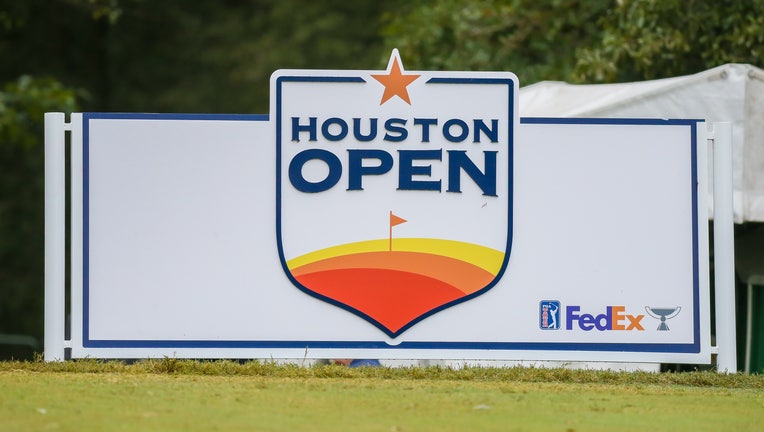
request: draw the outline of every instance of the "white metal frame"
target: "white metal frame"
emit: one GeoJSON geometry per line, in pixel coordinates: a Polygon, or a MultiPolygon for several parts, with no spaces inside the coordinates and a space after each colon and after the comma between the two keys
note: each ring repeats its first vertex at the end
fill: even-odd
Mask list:
{"type": "MultiPolygon", "coordinates": [[[[65,348],[71,347],[71,341],[65,339],[65,263],[66,253],[65,246],[66,202],[65,177],[66,133],[70,132],[72,142],[80,142],[82,138],[82,114],[73,114],[70,123],[66,123],[64,113],[45,113],[45,293],[44,360],[49,361],[63,361],[65,356],[65,348]]],[[[734,232],[732,197],[732,132],[730,123],[714,123],[706,138],[713,145],[714,163],[714,240],[716,307],[716,347],[711,350],[717,354],[717,365],[720,372],[733,373],[737,371],[735,326],[734,232]]],[[[77,146],[71,146],[72,156],[71,176],[73,185],[81,184],[81,149],[77,146]]],[[[75,253],[77,249],[72,245],[72,286],[82,282],[81,265],[82,257],[75,253]]],[[[81,209],[73,205],[71,216],[72,238],[79,238],[82,222],[81,209]]],[[[72,298],[72,313],[81,313],[78,299],[72,298]]],[[[81,200],[80,191],[72,187],[72,200],[81,200]]],[[[699,151],[700,167],[705,166],[705,151],[699,151]]],[[[699,193],[705,195],[705,182],[701,181],[699,193]]],[[[702,241],[707,241],[707,233],[701,228],[702,241]]],[[[72,327],[72,332],[82,331],[72,327]]]]}
{"type": "Polygon", "coordinates": [[[45,113],[45,220],[44,321],[44,360],[49,361],[60,361],[64,359],[65,339],[65,227],[66,220],[65,209],[66,204],[65,175],[66,131],[71,131],[71,123],[66,123],[64,113],[45,113]]]}
{"type": "Polygon", "coordinates": [[[730,122],[719,122],[711,124],[713,127],[708,136],[709,141],[713,141],[714,225],[714,270],[715,292],[717,368],[718,372],[733,373],[737,372],[736,342],[734,250],[733,189],[732,148],[732,127],[730,122]]]}

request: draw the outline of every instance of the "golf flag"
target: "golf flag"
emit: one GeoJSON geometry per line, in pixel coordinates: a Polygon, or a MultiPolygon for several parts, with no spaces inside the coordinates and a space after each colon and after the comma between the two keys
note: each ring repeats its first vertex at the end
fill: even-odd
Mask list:
{"type": "Polygon", "coordinates": [[[389,251],[392,251],[392,227],[406,222],[408,221],[394,214],[390,210],[389,217],[389,251]]]}
{"type": "Polygon", "coordinates": [[[407,220],[400,217],[394,214],[390,210],[390,227],[391,227],[407,222],[407,220]]]}

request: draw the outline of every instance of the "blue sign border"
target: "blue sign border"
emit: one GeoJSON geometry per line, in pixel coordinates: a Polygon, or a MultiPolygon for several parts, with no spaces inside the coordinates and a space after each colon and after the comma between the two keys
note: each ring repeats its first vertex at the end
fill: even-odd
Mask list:
{"type": "Polygon", "coordinates": [[[111,340],[90,338],[89,311],[89,158],[89,121],[99,119],[209,120],[250,121],[268,121],[269,115],[192,114],[94,113],[83,113],[83,150],[83,202],[83,222],[82,251],[83,255],[82,340],[83,348],[190,348],[209,349],[213,348],[228,349],[282,348],[309,349],[375,349],[398,350],[402,349],[443,350],[568,351],[633,352],[651,353],[700,353],[700,295],[698,210],[697,133],[698,125],[702,120],[619,119],[573,118],[520,118],[520,124],[666,125],[691,127],[691,177],[688,182],[692,195],[693,287],[694,342],[690,343],[566,343],[544,342],[420,342],[412,341],[391,345],[383,341],[291,341],[199,340],[111,340]]]}

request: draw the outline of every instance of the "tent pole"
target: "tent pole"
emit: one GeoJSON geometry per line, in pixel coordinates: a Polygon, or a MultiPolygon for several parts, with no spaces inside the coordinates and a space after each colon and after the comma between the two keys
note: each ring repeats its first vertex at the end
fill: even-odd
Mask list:
{"type": "Polygon", "coordinates": [[[717,362],[717,371],[725,373],[737,373],[735,300],[734,249],[733,188],[732,149],[732,128],[730,122],[715,122],[713,126],[713,174],[714,190],[714,265],[716,320],[716,344],[718,349],[717,362]]]}
{"type": "Polygon", "coordinates": [[[753,323],[752,317],[753,309],[752,305],[753,297],[753,287],[750,281],[747,285],[747,291],[746,328],[745,349],[744,368],[744,372],[749,373],[750,371],[751,354],[752,344],[752,327],[753,323]]]}

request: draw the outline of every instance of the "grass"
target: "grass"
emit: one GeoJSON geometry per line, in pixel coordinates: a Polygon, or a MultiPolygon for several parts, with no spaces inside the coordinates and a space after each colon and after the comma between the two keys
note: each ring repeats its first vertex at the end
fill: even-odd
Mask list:
{"type": "Polygon", "coordinates": [[[304,367],[257,362],[199,362],[165,358],[130,364],[89,360],[59,363],[27,362],[0,362],[0,430],[64,430],[91,431],[128,430],[405,431],[438,430],[564,431],[633,430],[761,430],[764,420],[764,377],[756,375],[726,375],[709,372],[669,373],[620,372],[522,368],[380,368],[350,369],[339,366],[304,367]]]}

